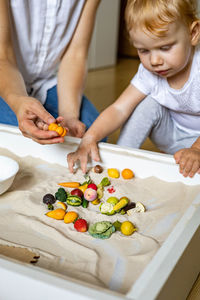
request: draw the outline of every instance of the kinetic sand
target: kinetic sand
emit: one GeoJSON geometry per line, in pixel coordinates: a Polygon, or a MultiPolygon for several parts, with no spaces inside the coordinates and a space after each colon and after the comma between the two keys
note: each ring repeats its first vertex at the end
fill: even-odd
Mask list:
{"type": "MultiPolygon", "coordinates": [[[[82,281],[123,293],[127,293],[130,288],[160,247],[176,224],[199,192],[199,185],[192,188],[181,183],[168,183],[152,177],[144,179],[134,178],[130,180],[118,179],[111,179],[111,185],[116,191],[110,194],[105,187],[104,200],[111,196],[121,197],[125,196],[134,202],[142,202],[148,210],[144,213],[136,213],[130,216],[117,214],[112,216],[103,215],[99,211],[99,205],[95,206],[91,204],[86,208],[68,206],[68,211],[73,210],[77,211],[80,217],[86,219],[89,224],[104,220],[113,222],[117,220],[121,222],[129,219],[139,230],[132,235],[127,237],[118,232],[114,233],[108,240],[95,239],[87,233],[76,232],[72,224],[66,224],[62,221],[51,219],[46,216],[47,208],[42,201],[43,196],[47,193],[55,194],[58,188],[57,182],[70,181],[84,182],[84,178],[80,170],[74,175],[69,173],[67,167],[49,163],[29,156],[21,158],[0,148],[0,154],[9,156],[19,162],[20,169],[10,190],[4,194],[0,196],[0,244],[25,248],[33,252],[40,257],[35,265],[82,281]]],[[[88,173],[97,185],[107,174],[106,169],[102,174],[88,173]]]]}

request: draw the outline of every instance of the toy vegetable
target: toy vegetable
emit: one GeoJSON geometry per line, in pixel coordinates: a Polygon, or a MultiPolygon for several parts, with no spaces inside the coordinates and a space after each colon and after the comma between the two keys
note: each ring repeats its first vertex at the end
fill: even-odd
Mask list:
{"type": "Polygon", "coordinates": [[[64,187],[73,188],[77,188],[81,185],[80,184],[79,182],[61,182],[63,183],[59,183],[57,184],[64,187]]]}
{"type": "Polygon", "coordinates": [[[55,196],[56,200],[58,200],[62,202],[66,202],[67,196],[67,194],[64,188],[59,188],[57,192],[56,191],[55,196]]]}
{"type": "Polygon", "coordinates": [[[82,200],[79,196],[73,195],[71,195],[67,197],[67,201],[66,199],[68,205],[75,206],[80,206],[82,204],[82,200]]]}
{"type": "Polygon", "coordinates": [[[55,123],[51,123],[48,127],[48,130],[52,131],[56,131],[60,136],[64,137],[67,133],[67,132],[66,128],[63,127],[59,124],[55,123]]]}
{"type": "Polygon", "coordinates": [[[101,203],[101,204],[99,208],[99,209],[102,214],[111,215],[115,214],[117,212],[113,209],[114,207],[114,205],[110,203],[106,203],[108,202],[104,203],[101,203]]]}
{"type": "Polygon", "coordinates": [[[66,213],[66,211],[64,209],[60,208],[53,210],[46,213],[46,217],[47,216],[54,219],[59,220],[63,220],[66,213]]]}
{"type": "Polygon", "coordinates": [[[97,186],[97,191],[98,199],[101,199],[103,196],[104,187],[109,186],[110,184],[110,179],[109,181],[108,177],[104,177],[101,181],[97,186]]]}
{"type": "Polygon", "coordinates": [[[88,203],[89,203],[84,197],[82,201],[82,206],[83,208],[87,208],[88,207],[88,203]]]}
{"type": "Polygon", "coordinates": [[[110,179],[109,181],[108,177],[104,177],[101,181],[99,185],[98,186],[98,187],[101,186],[103,187],[111,185],[110,184],[110,179]]]}
{"type": "Polygon", "coordinates": [[[115,212],[120,210],[126,206],[128,204],[129,200],[127,197],[122,197],[121,199],[120,197],[120,201],[113,207],[113,209],[115,212]]]}
{"type": "Polygon", "coordinates": [[[100,221],[102,222],[98,222],[89,226],[89,231],[88,229],[89,234],[95,238],[105,239],[109,238],[112,234],[114,231],[115,233],[115,228],[111,222],[105,221],[100,221]]]}

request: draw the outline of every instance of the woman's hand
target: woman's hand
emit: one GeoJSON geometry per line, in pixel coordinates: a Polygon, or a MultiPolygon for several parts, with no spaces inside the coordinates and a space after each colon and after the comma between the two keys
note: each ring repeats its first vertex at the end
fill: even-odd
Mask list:
{"type": "Polygon", "coordinates": [[[55,122],[61,122],[64,118],[60,117],[55,120],[55,119],[52,115],[47,112],[43,106],[37,99],[30,97],[22,96],[19,102],[20,104],[17,109],[16,114],[18,121],[19,128],[24,136],[30,138],[36,142],[40,144],[51,144],[60,143],[64,142],[64,138],[59,136],[55,131],[48,131],[48,124],[55,122]]]}
{"type": "Polygon", "coordinates": [[[77,161],[80,161],[80,165],[83,172],[84,173],[86,173],[87,169],[87,164],[89,155],[94,161],[100,161],[100,157],[98,147],[96,142],[90,137],[84,137],[81,143],[76,151],[72,153],[69,153],[67,157],[68,165],[70,172],[73,173],[74,171],[74,166],[77,161]]]}
{"type": "Polygon", "coordinates": [[[199,173],[200,175],[200,150],[197,148],[185,148],[187,149],[182,149],[178,151],[174,154],[174,157],[177,164],[179,164],[179,169],[181,174],[185,177],[189,176],[190,177],[192,178],[196,173],[199,173]]]}

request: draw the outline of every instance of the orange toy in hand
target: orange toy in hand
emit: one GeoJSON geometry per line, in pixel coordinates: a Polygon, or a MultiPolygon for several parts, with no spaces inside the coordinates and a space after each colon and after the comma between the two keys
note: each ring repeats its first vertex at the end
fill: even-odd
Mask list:
{"type": "Polygon", "coordinates": [[[64,137],[67,133],[67,132],[66,128],[63,127],[59,124],[55,123],[51,123],[48,127],[48,130],[55,131],[61,136],[64,137]]]}

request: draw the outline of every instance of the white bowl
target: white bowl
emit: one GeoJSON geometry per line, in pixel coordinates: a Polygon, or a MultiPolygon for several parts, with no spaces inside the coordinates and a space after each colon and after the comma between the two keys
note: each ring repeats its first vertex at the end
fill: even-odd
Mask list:
{"type": "Polygon", "coordinates": [[[0,195],[7,191],[8,189],[12,184],[17,173],[19,169],[19,167],[18,163],[14,160],[8,157],[0,155],[0,195]]]}

